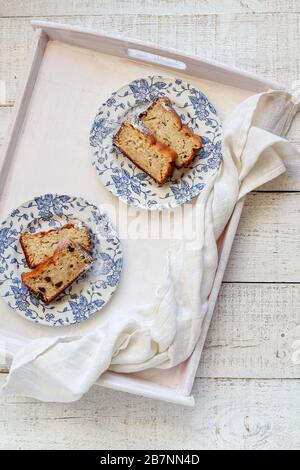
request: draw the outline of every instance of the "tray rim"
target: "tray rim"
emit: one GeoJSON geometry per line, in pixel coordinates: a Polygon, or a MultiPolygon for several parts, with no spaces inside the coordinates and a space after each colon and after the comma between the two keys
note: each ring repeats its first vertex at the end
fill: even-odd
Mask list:
{"type": "MultiPolygon", "coordinates": [[[[280,89],[286,89],[285,85],[275,81],[265,79],[255,74],[246,72],[234,67],[222,64],[216,61],[205,59],[170,48],[166,48],[142,41],[124,38],[119,35],[105,34],[89,28],[45,21],[34,20],[30,23],[36,31],[36,44],[29,65],[29,69],[24,79],[24,84],[15,105],[7,135],[0,152],[0,210],[3,191],[9,171],[15,147],[31,96],[48,41],[52,39],[77,46],[97,50],[92,47],[83,46],[75,43],[79,37],[108,44],[113,44],[114,50],[107,54],[125,58],[136,63],[136,61],[125,54],[123,49],[133,48],[143,50],[169,58],[177,60],[183,59],[189,64],[200,69],[205,68],[207,73],[213,74],[223,72],[236,79],[256,87],[252,89],[245,86],[237,87],[255,92],[263,91],[269,88],[280,89]],[[54,37],[62,33],[73,36],[72,41],[62,37],[54,37]],[[123,50],[116,53],[116,46],[123,50]]],[[[197,344],[193,352],[187,361],[186,373],[181,388],[173,388],[157,384],[157,383],[123,374],[107,371],[95,383],[104,387],[183,405],[194,406],[194,399],[191,392],[202,351],[220,288],[234,238],[245,201],[245,196],[236,205],[229,221],[223,233],[224,237],[219,253],[219,262],[209,300],[209,310],[204,319],[203,327],[197,344]]],[[[211,81],[227,84],[211,76],[211,81]]],[[[156,63],[156,66],[169,70],[171,68],[156,63]]],[[[185,70],[179,70],[179,72],[189,74],[190,67],[185,70]]],[[[199,77],[204,78],[199,69],[199,77]]],[[[149,62],[140,60],[144,64],[149,62]]]]}
{"type": "MultiPolygon", "coordinates": [[[[191,63],[208,67],[212,71],[220,71],[229,73],[231,77],[235,76],[236,78],[250,80],[253,85],[263,86],[267,88],[285,89],[287,85],[274,80],[267,79],[257,74],[226,64],[217,61],[212,59],[208,59],[181,51],[175,48],[159,46],[147,41],[142,41],[137,39],[127,38],[119,34],[112,34],[95,30],[91,28],[55,22],[40,20],[32,20],[31,24],[34,30],[40,29],[49,35],[50,39],[52,34],[58,31],[69,33],[74,33],[79,37],[82,35],[89,36],[108,44],[112,42],[116,45],[125,47],[127,49],[132,47],[142,51],[153,53],[161,53],[164,57],[176,60],[186,59],[187,65],[191,63]]],[[[123,54],[112,54],[132,60],[124,51],[123,54]]],[[[245,86],[241,87],[251,91],[260,91],[255,89],[247,88],[245,86]]],[[[188,73],[187,70],[181,70],[181,73],[188,73]]],[[[170,67],[159,65],[164,68],[169,69],[170,67]]],[[[67,41],[60,38],[61,41],[68,43],[67,41]]],[[[149,63],[140,59],[140,62],[149,63]]]]}

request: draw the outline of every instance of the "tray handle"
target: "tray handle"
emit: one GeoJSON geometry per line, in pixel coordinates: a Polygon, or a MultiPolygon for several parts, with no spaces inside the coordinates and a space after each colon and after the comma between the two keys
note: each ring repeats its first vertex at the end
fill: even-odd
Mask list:
{"type": "Polygon", "coordinates": [[[185,62],[177,60],[164,56],[148,52],[141,49],[127,48],[126,52],[129,58],[135,60],[139,60],[143,62],[146,62],[160,65],[174,69],[181,70],[186,70],[187,66],[185,62]]]}

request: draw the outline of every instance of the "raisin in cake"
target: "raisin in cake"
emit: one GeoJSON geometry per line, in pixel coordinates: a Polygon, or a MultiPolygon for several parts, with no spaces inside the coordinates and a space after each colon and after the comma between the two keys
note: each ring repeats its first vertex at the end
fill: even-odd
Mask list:
{"type": "Polygon", "coordinates": [[[93,260],[89,253],[79,245],[70,240],[63,240],[58,245],[53,255],[45,261],[37,266],[33,271],[22,274],[22,281],[27,288],[36,296],[42,300],[46,305],[54,300],[82,274],[91,267],[93,260]]]}
{"type": "Polygon", "coordinates": [[[59,243],[65,239],[70,239],[79,244],[88,252],[92,252],[92,243],[88,228],[80,222],[75,221],[74,223],[69,223],[58,229],[54,229],[47,231],[43,231],[35,233],[23,232],[20,237],[20,241],[27,263],[30,268],[34,268],[47,259],[52,256],[59,243]]]}
{"type": "Polygon", "coordinates": [[[141,124],[126,122],[122,124],[122,125],[114,138],[114,143],[119,150],[141,169],[151,176],[157,183],[162,184],[170,177],[173,167],[173,163],[177,156],[176,152],[163,143],[157,141],[153,134],[151,133],[141,124]]]}
{"type": "Polygon", "coordinates": [[[157,140],[169,146],[176,151],[177,155],[175,163],[177,168],[187,167],[193,159],[197,150],[201,148],[202,143],[200,137],[192,132],[187,126],[182,123],[180,118],[172,106],[170,100],[166,97],[158,97],[152,104],[140,117],[145,127],[153,133],[157,140]]]}

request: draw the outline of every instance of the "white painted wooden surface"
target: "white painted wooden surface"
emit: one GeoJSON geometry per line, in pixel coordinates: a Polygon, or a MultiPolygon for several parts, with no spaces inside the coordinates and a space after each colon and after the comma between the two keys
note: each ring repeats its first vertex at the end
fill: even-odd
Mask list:
{"type": "MultiPolygon", "coordinates": [[[[203,355],[194,389],[196,408],[191,410],[94,387],[81,401],[70,405],[45,404],[22,398],[0,398],[0,448],[142,448],[146,449],[165,448],[300,448],[300,365],[292,364],[293,345],[300,335],[300,162],[289,165],[289,172],[265,186],[248,197],[203,355]]],[[[229,0],[225,2],[188,0],[180,2],[173,0],[148,1],[134,0],[51,0],[0,0],[0,79],[5,80],[7,87],[6,102],[0,108],[0,145],[7,126],[19,83],[24,73],[33,38],[30,21],[34,17],[90,26],[107,31],[115,31],[227,62],[290,84],[299,76],[299,45],[300,1],[247,1],[229,0]]],[[[289,138],[300,149],[300,115],[289,132],[289,138]]],[[[0,381],[5,380],[5,374],[0,374],[0,381]]]]}
{"type": "Polygon", "coordinates": [[[300,380],[292,380],[198,379],[194,388],[196,403],[196,409],[185,408],[117,392],[102,390],[95,386],[90,391],[83,399],[72,404],[45,404],[22,398],[2,398],[0,403],[1,429],[0,449],[31,449],[75,449],[162,449],[229,449],[300,448],[300,438],[299,434],[300,420],[299,392],[300,380]]]}

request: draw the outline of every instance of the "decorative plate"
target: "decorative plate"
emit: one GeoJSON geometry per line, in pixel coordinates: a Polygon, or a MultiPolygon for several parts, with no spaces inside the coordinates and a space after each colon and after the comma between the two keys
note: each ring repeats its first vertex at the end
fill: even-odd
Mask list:
{"type": "Polygon", "coordinates": [[[90,135],[90,144],[94,153],[93,164],[104,186],[123,201],[131,205],[147,209],[164,209],[173,208],[190,200],[201,192],[210,178],[217,170],[222,159],[221,146],[221,124],[215,108],[205,95],[199,90],[179,79],[169,79],[158,76],[152,76],[134,81],[115,92],[111,96],[100,108],[93,123],[90,135]],[[150,177],[119,152],[113,145],[113,138],[123,121],[142,112],[158,97],[164,95],[168,96],[181,119],[192,130],[202,138],[203,146],[199,153],[188,168],[174,171],[171,180],[164,185],[160,186],[150,177]]]}
{"type": "Polygon", "coordinates": [[[25,203],[13,211],[7,219],[0,225],[0,296],[14,309],[22,316],[34,322],[50,326],[65,326],[80,322],[87,319],[101,309],[108,301],[118,285],[122,266],[122,254],[120,242],[108,219],[107,215],[103,213],[94,205],[81,198],[66,195],[46,194],[25,203]],[[60,298],[47,306],[28,291],[21,281],[21,274],[29,270],[19,240],[20,233],[25,230],[34,233],[38,231],[59,227],[73,220],[82,220],[90,229],[93,241],[93,267],[70,286],[60,298]]]}

